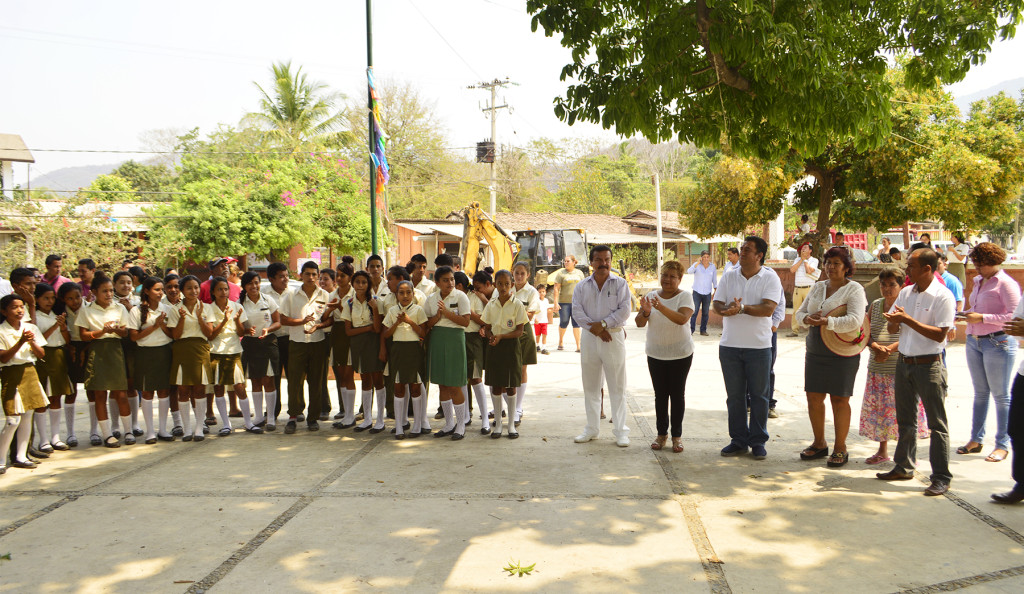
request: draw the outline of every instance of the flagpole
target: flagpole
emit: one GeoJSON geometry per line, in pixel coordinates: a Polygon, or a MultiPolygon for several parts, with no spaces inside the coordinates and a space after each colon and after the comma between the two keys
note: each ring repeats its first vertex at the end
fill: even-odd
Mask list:
{"type": "MultiPolygon", "coordinates": [[[[370,212],[371,234],[371,254],[378,254],[378,228],[376,202],[376,186],[377,176],[374,161],[370,157],[375,149],[376,143],[374,132],[374,119],[372,90],[368,83],[368,155],[370,175],[370,212]]],[[[371,15],[372,9],[371,4],[372,0],[366,0],[367,55],[367,61],[368,75],[372,70],[373,65],[372,54],[372,26],[371,15]]]]}

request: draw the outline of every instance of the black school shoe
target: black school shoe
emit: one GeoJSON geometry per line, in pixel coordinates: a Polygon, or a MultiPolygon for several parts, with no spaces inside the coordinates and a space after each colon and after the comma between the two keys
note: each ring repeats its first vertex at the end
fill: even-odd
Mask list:
{"type": "Polygon", "coordinates": [[[297,424],[295,420],[289,420],[285,427],[284,434],[294,434],[296,430],[297,424]]]}

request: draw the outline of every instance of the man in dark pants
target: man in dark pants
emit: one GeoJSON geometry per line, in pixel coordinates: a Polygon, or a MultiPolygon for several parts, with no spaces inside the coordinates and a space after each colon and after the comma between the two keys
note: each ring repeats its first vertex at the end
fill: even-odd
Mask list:
{"type": "Polygon", "coordinates": [[[947,371],[941,360],[949,330],[954,326],[955,304],[953,296],[933,275],[938,266],[938,255],[930,248],[914,250],[908,259],[906,275],[914,284],[901,290],[891,313],[885,313],[890,334],[899,331],[900,339],[895,381],[895,404],[899,436],[894,456],[895,467],[888,472],[875,474],[879,480],[908,480],[913,478],[916,463],[917,399],[923,403],[931,433],[929,453],[932,470],[930,486],[923,492],[930,497],[947,493],[952,478],[949,468],[949,436],[944,402],[947,388],[947,371]]]}
{"type": "Polygon", "coordinates": [[[285,428],[285,434],[295,433],[297,420],[306,406],[303,383],[307,383],[309,395],[306,420],[309,431],[319,430],[318,420],[322,402],[321,379],[326,361],[328,343],[323,328],[329,323],[322,320],[329,298],[328,293],[318,285],[319,277],[319,267],[314,261],[307,261],[302,266],[300,277],[303,284],[299,289],[288,293],[282,300],[280,315],[282,325],[288,328],[290,345],[287,363],[288,387],[288,421],[285,428]]]}
{"type": "MultiPolygon", "coordinates": [[[[1012,477],[1016,483],[1009,492],[992,494],[992,499],[999,503],[1010,504],[1024,501],[1024,374],[1024,364],[1014,377],[1011,390],[1011,400],[1009,413],[1008,432],[1013,452],[1012,463],[1012,477]]],[[[1012,320],[1004,325],[1006,334],[1017,337],[1024,337],[1024,305],[1019,305],[1012,320]]]]}
{"type": "MultiPolygon", "coordinates": [[[[270,287],[262,290],[263,294],[275,302],[279,309],[288,291],[289,272],[286,263],[274,262],[269,265],[266,272],[270,287]]],[[[289,352],[288,328],[283,326],[275,332],[279,354],[278,366],[275,370],[275,389],[278,395],[276,403],[276,409],[273,413],[273,418],[279,417],[284,398],[281,391],[281,380],[286,371],[289,352]]]]}
{"type": "MultiPolygon", "coordinates": [[[[777,305],[772,317],[771,360],[771,364],[769,380],[769,407],[768,418],[777,418],[776,405],[778,401],[774,398],[775,384],[775,378],[774,366],[776,362],[778,349],[777,342],[778,330],[785,317],[786,303],[785,292],[783,288],[777,305]]],[[[751,403],[751,393],[748,388],[747,397],[747,409],[749,414],[751,403]]]]}

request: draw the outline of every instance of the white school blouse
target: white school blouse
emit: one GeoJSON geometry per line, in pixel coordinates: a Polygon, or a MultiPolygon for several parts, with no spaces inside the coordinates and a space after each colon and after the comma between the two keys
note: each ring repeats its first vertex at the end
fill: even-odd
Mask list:
{"type": "MultiPolygon", "coordinates": [[[[447,296],[443,298],[448,310],[455,314],[459,315],[468,316],[470,309],[470,305],[469,298],[461,291],[457,289],[453,289],[447,296]]],[[[433,318],[438,313],[438,304],[442,298],[439,290],[428,297],[424,310],[429,318],[433,318]]],[[[464,327],[457,324],[443,315],[435,325],[435,327],[442,327],[455,328],[464,331],[464,327]]]]}
{"type": "Polygon", "coordinates": [[[82,340],[80,334],[80,327],[74,324],[80,312],[85,308],[90,306],[89,302],[82,301],[82,304],[78,311],[72,311],[69,307],[65,310],[67,317],[66,321],[71,341],[74,342],[79,342],[82,340]]]}
{"type": "Polygon", "coordinates": [[[168,316],[167,322],[168,328],[175,328],[181,318],[180,309],[186,309],[182,330],[181,339],[190,338],[200,338],[207,339],[201,328],[200,322],[206,322],[204,305],[201,301],[197,300],[196,304],[190,309],[185,306],[183,301],[176,307],[171,310],[168,316]]]}
{"type": "Polygon", "coordinates": [[[528,314],[539,312],[541,307],[538,290],[527,282],[521,289],[516,289],[513,284],[513,296],[518,300],[522,302],[525,307],[528,314]]]}
{"type": "Polygon", "coordinates": [[[501,335],[510,334],[515,331],[518,326],[526,324],[528,320],[527,312],[523,303],[512,296],[502,305],[498,296],[494,295],[484,308],[481,317],[490,327],[492,335],[501,335]]]}
{"type": "MultiPolygon", "coordinates": [[[[118,325],[130,326],[129,312],[117,301],[112,301],[108,307],[103,308],[94,302],[88,307],[83,306],[79,311],[74,322],[76,326],[93,332],[102,330],[106,322],[114,322],[118,325]]],[[[121,337],[114,333],[107,333],[95,340],[120,340],[121,337]]]]}
{"type": "MultiPolygon", "coordinates": [[[[428,319],[422,307],[414,302],[404,308],[400,305],[393,306],[389,311],[383,322],[385,326],[391,327],[395,325],[399,314],[404,311],[409,318],[418,325],[424,324],[428,319]]],[[[395,342],[417,342],[421,339],[408,323],[400,323],[392,337],[395,342]]]]}
{"type": "MultiPolygon", "coordinates": [[[[36,314],[37,326],[42,334],[56,325],[57,317],[53,312],[47,313],[37,310],[36,314]]],[[[65,346],[66,342],[59,328],[53,331],[45,341],[45,346],[54,347],[58,347],[65,346]]]]}
{"type": "MultiPolygon", "coordinates": [[[[147,315],[145,324],[142,324],[142,314],[141,307],[133,308],[129,315],[130,319],[129,328],[136,330],[144,330],[153,326],[160,313],[164,313],[167,317],[166,322],[170,317],[170,308],[161,302],[156,310],[149,311],[147,315]]],[[[141,347],[156,347],[165,345],[171,343],[172,339],[162,329],[158,329],[137,341],[136,344],[141,347]]]]}
{"type": "MultiPolygon", "coordinates": [[[[228,301],[229,310],[227,314],[230,318],[219,333],[210,340],[211,348],[211,354],[227,355],[242,354],[241,338],[237,333],[238,328],[244,328],[244,324],[248,321],[244,308],[236,302],[228,301]],[[242,312],[240,317],[236,320],[234,316],[240,311],[242,312]]],[[[204,304],[206,312],[205,316],[208,322],[216,327],[224,320],[225,314],[216,303],[204,304]]]]}
{"type": "MultiPolygon", "coordinates": [[[[477,315],[482,317],[482,314],[486,306],[486,304],[478,295],[475,291],[468,295],[470,306],[470,310],[477,315]]],[[[469,325],[465,329],[466,333],[478,333],[481,327],[478,323],[470,319],[469,325]]],[[[492,293],[492,297],[496,299],[496,295],[492,293]]]]}
{"type": "Polygon", "coordinates": [[[375,296],[365,301],[359,301],[354,295],[343,301],[343,306],[340,315],[341,321],[346,321],[350,322],[353,328],[358,328],[368,326],[373,324],[373,317],[377,310],[376,304],[378,300],[375,296]]]}
{"type": "MultiPolygon", "coordinates": [[[[41,348],[47,345],[38,327],[30,323],[22,322],[18,329],[13,328],[5,319],[0,325],[0,349],[7,350],[13,347],[26,329],[34,333],[34,338],[32,342],[41,348]]],[[[26,341],[9,361],[5,363],[0,363],[0,367],[3,367],[34,363],[38,360],[31,349],[31,345],[26,341]]]]}
{"type": "MultiPolygon", "coordinates": [[[[265,290],[261,290],[263,294],[276,305],[279,311],[281,310],[282,304],[292,290],[291,288],[286,288],[284,292],[279,293],[271,287],[269,287],[265,290]]],[[[288,338],[289,334],[289,328],[283,325],[278,329],[273,334],[279,338],[288,338]]]]}
{"type": "Polygon", "coordinates": [[[273,322],[272,315],[279,310],[277,303],[271,298],[266,295],[261,293],[259,301],[254,302],[246,296],[244,303],[242,305],[245,311],[245,316],[250,325],[254,330],[254,336],[259,337],[265,328],[269,327],[273,322]]]}

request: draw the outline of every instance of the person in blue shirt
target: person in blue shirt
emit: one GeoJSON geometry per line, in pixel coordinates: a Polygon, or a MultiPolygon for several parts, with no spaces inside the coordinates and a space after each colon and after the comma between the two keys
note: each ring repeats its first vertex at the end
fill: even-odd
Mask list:
{"type": "Polygon", "coordinates": [[[696,314],[702,311],[700,332],[701,336],[708,336],[707,325],[710,314],[711,301],[714,293],[718,286],[717,269],[711,261],[709,252],[705,250],[701,252],[700,261],[690,266],[687,272],[694,275],[692,292],[694,304],[694,315],[690,317],[691,334],[695,333],[696,323],[696,314]]]}
{"type": "Polygon", "coordinates": [[[938,272],[946,287],[953,295],[956,302],[956,311],[959,312],[963,310],[964,304],[964,288],[958,277],[947,271],[948,262],[948,258],[944,253],[940,253],[939,257],[938,272]]]}

